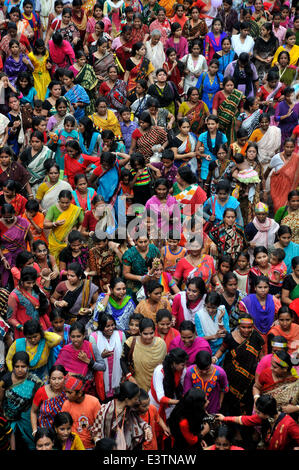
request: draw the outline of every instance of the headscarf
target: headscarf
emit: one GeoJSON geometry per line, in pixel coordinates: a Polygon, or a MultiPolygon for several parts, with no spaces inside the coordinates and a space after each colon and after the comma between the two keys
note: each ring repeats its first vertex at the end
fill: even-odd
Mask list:
{"type": "Polygon", "coordinates": [[[83,390],[84,386],[84,384],[83,380],[72,375],[68,374],[65,379],[65,388],[74,391],[79,391],[83,390]]]}
{"type": "Polygon", "coordinates": [[[262,202],[258,202],[255,207],[255,213],[258,214],[263,213],[267,213],[269,212],[269,208],[268,205],[262,202]]]}

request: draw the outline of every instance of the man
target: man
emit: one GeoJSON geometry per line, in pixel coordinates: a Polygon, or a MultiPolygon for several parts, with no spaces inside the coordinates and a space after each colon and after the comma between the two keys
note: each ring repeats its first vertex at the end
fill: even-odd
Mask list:
{"type": "Polygon", "coordinates": [[[83,376],[76,374],[72,375],[68,374],[65,381],[65,391],[67,398],[62,407],[62,412],[69,412],[73,419],[72,431],[77,433],[80,437],[84,445],[85,449],[93,449],[94,443],[89,429],[93,424],[98,413],[101,407],[99,400],[94,396],[84,393],[84,380],[83,376]]]}

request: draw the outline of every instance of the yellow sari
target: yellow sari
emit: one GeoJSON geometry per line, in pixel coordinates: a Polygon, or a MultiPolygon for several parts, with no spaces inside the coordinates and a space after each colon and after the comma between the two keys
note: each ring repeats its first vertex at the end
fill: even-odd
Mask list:
{"type": "Polygon", "coordinates": [[[97,129],[101,132],[103,131],[101,130],[111,130],[117,138],[122,136],[120,125],[117,118],[114,113],[114,112],[108,109],[107,114],[107,119],[104,119],[100,117],[97,113],[95,113],[89,116],[89,117],[92,121],[97,129]]]}
{"type": "Polygon", "coordinates": [[[290,64],[288,65],[292,65],[297,66],[298,61],[299,57],[299,47],[298,45],[294,45],[291,49],[292,50],[288,51],[287,50],[283,45],[279,47],[278,48],[276,51],[271,65],[272,65],[273,68],[278,60],[278,57],[280,53],[280,52],[285,51],[289,52],[289,53],[290,57],[290,64]]]}
{"type": "Polygon", "coordinates": [[[75,224],[81,212],[81,207],[70,204],[69,208],[61,213],[55,221],[65,220],[64,224],[55,228],[51,230],[48,241],[49,241],[49,251],[55,258],[58,265],[59,263],[59,255],[62,250],[67,246],[66,238],[71,230],[75,224]]]}

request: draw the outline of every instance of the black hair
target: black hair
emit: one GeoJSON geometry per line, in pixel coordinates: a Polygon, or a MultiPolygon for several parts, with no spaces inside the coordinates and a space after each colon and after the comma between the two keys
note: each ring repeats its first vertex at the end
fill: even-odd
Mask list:
{"type": "Polygon", "coordinates": [[[289,306],[285,305],[284,305],[278,310],[277,315],[278,320],[280,316],[281,315],[286,313],[290,315],[292,319],[296,316],[296,314],[289,306]]]}
{"type": "Polygon", "coordinates": [[[18,269],[22,269],[29,260],[34,259],[34,254],[31,252],[27,251],[23,251],[19,253],[16,258],[15,265],[18,269]]]}
{"type": "Polygon", "coordinates": [[[85,327],[81,322],[77,321],[75,321],[70,327],[69,334],[70,336],[72,332],[78,330],[84,337],[85,333],[85,327]]]}
{"type": "Polygon", "coordinates": [[[202,350],[197,353],[195,357],[195,363],[197,367],[201,370],[206,369],[210,366],[212,362],[212,358],[211,353],[205,350],[202,350]]]}
{"type": "Polygon", "coordinates": [[[183,166],[180,166],[178,169],[178,173],[181,178],[187,183],[190,185],[191,184],[195,183],[197,179],[196,178],[195,174],[192,172],[191,168],[187,165],[183,166]]]}
{"type": "Polygon", "coordinates": [[[116,393],[116,397],[120,402],[125,401],[125,399],[131,399],[135,397],[135,396],[139,394],[139,387],[137,384],[127,381],[120,383],[119,390],[117,394],[116,393]]]}
{"type": "Polygon", "coordinates": [[[60,192],[58,196],[58,200],[63,199],[61,198],[66,198],[70,200],[71,202],[72,198],[72,194],[70,190],[64,190],[60,191],[60,192]]]}
{"type": "Polygon", "coordinates": [[[65,376],[67,375],[67,371],[66,371],[64,366],[60,364],[56,364],[58,365],[53,365],[50,369],[48,374],[49,378],[51,377],[52,373],[56,372],[54,371],[58,371],[60,372],[65,376]]]}
{"type": "Polygon", "coordinates": [[[183,387],[180,381],[176,387],[175,384],[175,373],[173,368],[173,364],[186,363],[189,357],[187,353],[183,349],[179,348],[175,348],[168,352],[168,353],[164,359],[163,364],[163,369],[164,373],[163,384],[165,395],[166,397],[180,399],[183,394],[183,387]]]}
{"type": "Polygon", "coordinates": [[[221,304],[221,297],[219,293],[214,291],[207,293],[205,300],[205,304],[209,303],[212,305],[219,307],[221,304]]]}
{"type": "Polygon", "coordinates": [[[227,285],[230,280],[235,279],[233,280],[238,281],[238,279],[236,275],[233,271],[227,271],[223,276],[222,285],[225,286],[227,285]]]}
{"type": "Polygon", "coordinates": [[[144,318],[145,318],[142,314],[138,313],[134,313],[130,315],[129,320],[129,325],[132,320],[136,321],[140,321],[139,322],[144,318]]]}
{"type": "Polygon", "coordinates": [[[99,318],[98,323],[98,327],[97,329],[103,333],[104,330],[107,325],[108,321],[113,321],[113,322],[116,328],[116,322],[113,316],[109,314],[105,313],[102,313],[99,318]]]}
{"type": "Polygon", "coordinates": [[[141,334],[146,328],[152,328],[155,332],[155,324],[153,320],[149,318],[146,317],[142,319],[139,324],[139,330],[141,334]]]}
{"type": "Polygon", "coordinates": [[[281,225],[278,230],[277,232],[277,236],[278,238],[283,235],[287,233],[292,236],[292,231],[290,227],[285,225],[281,225]]]}
{"type": "Polygon", "coordinates": [[[282,262],[284,260],[286,255],[284,250],[280,248],[273,248],[270,253],[277,258],[279,262],[282,262]]]}
{"type": "Polygon", "coordinates": [[[27,71],[23,71],[18,74],[17,79],[15,83],[17,90],[21,92],[26,96],[34,85],[33,77],[32,74],[27,71]],[[29,82],[28,83],[25,88],[22,88],[20,82],[24,79],[25,79],[29,82]]]}
{"type": "Polygon", "coordinates": [[[14,368],[17,362],[20,361],[27,365],[29,368],[30,363],[30,359],[28,353],[24,351],[19,351],[15,353],[12,358],[12,367],[14,368]]]}
{"type": "Polygon", "coordinates": [[[276,336],[271,333],[270,332],[267,336],[267,346],[268,354],[272,353],[272,342],[283,343],[285,343],[286,344],[285,349],[287,352],[288,348],[287,340],[285,337],[278,335],[276,335],[276,336]]]}
{"type": "MultiPolygon", "coordinates": [[[[46,437],[48,437],[52,442],[54,446],[55,437],[54,433],[51,428],[47,428],[43,427],[41,428],[37,428],[37,430],[34,436],[34,442],[36,446],[37,444],[37,443],[41,438],[46,437]]],[[[28,3],[29,0],[27,0],[28,3]]]]}
{"type": "Polygon", "coordinates": [[[221,264],[226,263],[228,263],[230,268],[230,271],[232,271],[233,267],[233,260],[231,256],[229,255],[223,255],[218,258],[218,264],[217,262],[218,268],[219,271],[221,264]]]}
{"type": "Polygon", "coordinates": [[[156,323],[160,322],[163,318],[169,318],[167,319],[172,320],[172,314],[169,310],[165,309],[159,309],[156,314],[156,323]]]}
{"type": "Polygon", "coordinates": [[[94,450],[97,452],[110,452],[114,450],[116,450],[116,443],[114,439],[105,437],[97,441],[96,441],[94,450]]]}
{"type": "Polygon", "coordinates": [[[154,280],[150,280],[145,284],[145,288],[147,296],[148,297],[154,290],[159,288],[160,289],[163,291],[163,287],[158,281],[154,280]]]}
{"type": "Polygon", "coordinates": [[[291,266],[293,270],[299,265],[299,256],[294,256],[296,257],[293,257],[291,262],[291,266]]]}
{"type": "Polygon", "coordinates": [[[87,182],[88,182],[86,174],[77,174],[74,177],[74,179],[75,187],[81,179],[83,179],[87,182]]]}
{"type": "Polygon", "coordinates": [[[96,131],[96,130],[92,121],[88,116],[83,116],[83,117],[79,119],[79,124],[82,124],[84,127],[84,131],[82,134],[84,142],[88,148],[89,146],[93,135],[96,131]]]}
{"type": "Polygon", "coordinates": [[[34,319],[32,319],[27,321],[26,321],[23,326],[23,333],[25,337],[33,335],[39,333],[41,336],[42,339],[44,337],[44,333],[41,325],[39,321],[34,319]]]}
{"type": "Polygon", "coordinates": [[[161,157],[161,161],[164,157],[164,159],[168,159],[174,161],[174,152],[170,149],[167,149],[163,150],[161,157]]]}
{"type": "Polygon", "coordinates": [[[194,334],[196,331],[195,325],[192,321],[188,320],[183,320],[180,325],[179,329],[180,333],[183,331],[188,330],[192,331],[194,334]]]}

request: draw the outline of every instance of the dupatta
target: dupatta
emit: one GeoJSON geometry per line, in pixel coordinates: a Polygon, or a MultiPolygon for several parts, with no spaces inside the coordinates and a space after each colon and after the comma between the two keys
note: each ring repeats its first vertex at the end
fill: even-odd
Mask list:
{"type": "Polygon", "coordinates": [[[257,143],[258,147],[259,161],[262,165],[264,170],[265,171],[269,165],[271,159],[276,153],[276,151],[279,151],[281,144],[281,128],[271,125],[261,139],[257,143]]]}
{"type": "Polygon", "coordinates": [[[103,196],[104,201],[109,204],[113,206],[115,204],[117,197],[121,190],[121,172],[119,164],[116,162],[115,166],[112,168],[101,172],[98,179],[98,186],[97,193],[103,196]]]}
{"type": "Polygon", "coordinates": [[[294,152],[290,160],[286,163],[279,170],[272,173],[270,181],[270,190],[275,212],[281,207],[285,205],[287,202],[288,193],[294,189],[296,189],[299,184],[299,154],[294,152]]]}
{"type": "Polygon", "coordinates": [[[127,87],[129,97],[133,92],[135,90],[137,81],[142,79],[146,79],[146,81],[148,76],[154,69],[154,68],[150,62],[150,60],[144,57],[141,60],[130,72],[127,87]]]}
{"type": "Polygon", "coordinates": [[[245,305],[247,311],[251,316],[253,318],[255,327],[263,334],[267,334],[271,327],[274,321],[275,315],[275,306],[274,301],[272,295],[267,294],[265,309],[263,309],[260,303],[257,298],[256,294],[250,294],[244,298],[240,301],[245,305]]]}
{"type": "MultiPolygon", "coordinates": [[[[88,370],[88,365],[82,361],[77,359],[78,353],[79,351],[75,349],[72,343],[64,346],[61,350],[55,363],[55,365],[63,365],[68,372],[76,374],[80,374],[86,377],[88,370]]],[[[84,340],[82,346],[80,350],[86,353],[89,359],[91,357],[91,350],[89,341],[84,340]]]]}
{"type": "Polygon", "coordinates": [[[68,245],[65,240],[68,234],[71,230],[79,216],[81,211],[81,207],[77,207],[76,205],[70,204],[69,208],[65,211],[61,212],[56,221],[65,220],[64,224],[55,228],[51,230],[49,237],[49,249],[51,253],[55,256],[56,260],[58,260],[59,253],[68,245]]]}
{"type": "Polygon", "coordinates": [[[56,184],[49,188],[41,201],[41,204],[42,208],[47,210],[58,201],[58,196],[60,192],[61,191],[65,189],[73,191],[69,183],[65,181],[61,180],[59,180],[56,184]]]}
{"type": "Polygon", "coordinates": [[[35,155],[32,161],[28,164],[27,168],[29,171],[31,175],[30,181],[29,181],[31,185],[36,184],[38,184],[42,182],[45,175],[45,170],[44,165],[45,161],[49,159],[51,157],[52,153],[52,152],[47,146],[43,145],[42,149],[35,155]]]}
{"type": "MultiPolygon", "coordinates": [[[[35,320],[40,320],[39,313],[40,302],[37,294],[33,295],[28,294],[30,293],[25,292],[19,288],[16,288],[12,293],[17,298],[20,305],[25,308],[26,312],[26,314],[35,320]]],[[[31,292],[34,293],[34,291],[31,292]]]]}
{"type": "MultiPolygon", "coordinates": [[[[29,366],[31,368],[35,368],[38,364],[40,360],[46,344],[46,342],[44,338],[42,338],[39,342],[37,347],[36,352],[32,360],[30,361],[29,366]]],[[[16,339],[16,352],[22,351],[26,352],[26,338],[18,338],[20,339],[16,339]]]]}
{"type": "MultiPolygon", "coordinates": [[[[102,353],[105,349],[110,351],[114,350],[113,359],[111,385],[111,387],[113,390],[117,388],[121,381],[122,375],[122,371],[120,365],[120,360],[122,353],[122,340],[123,332],[115,330],[109,340],[105,337],[101,331],[94,332],[91,335],[94,339],[100,353],[102,353]]],[[[106,395],[110,391],[109,380],[110,373],[109,368],[109,363],[108,358],[103,358],[106,365],[106,368],[104,372],[104,381],[106,395]]]]}

